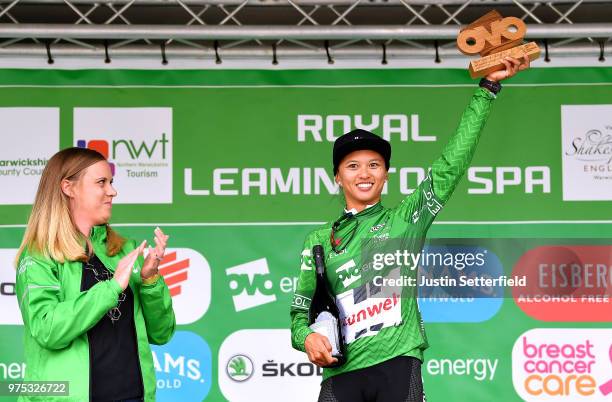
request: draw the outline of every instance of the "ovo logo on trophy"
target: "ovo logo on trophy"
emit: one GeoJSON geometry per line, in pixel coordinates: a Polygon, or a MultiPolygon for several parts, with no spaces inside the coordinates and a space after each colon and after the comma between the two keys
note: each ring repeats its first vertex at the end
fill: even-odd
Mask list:
{"type": "Polygon", "coordinates": [[[475,21],[462,30],[457,38],[457,46],[462,53],[468,55],[480,54],[481,58],[470,62],[469,71],[472,78],[483,77],[494,71],[503,70],[505,67],[501,60],[508,56],[519,59],[527,55],[532,62],[540,56],[540,50],[536,42],[522,43],[526,32],[526,25],[521,19],[514,17],[502,17],[497,11],[493,10],[475,21]]]}

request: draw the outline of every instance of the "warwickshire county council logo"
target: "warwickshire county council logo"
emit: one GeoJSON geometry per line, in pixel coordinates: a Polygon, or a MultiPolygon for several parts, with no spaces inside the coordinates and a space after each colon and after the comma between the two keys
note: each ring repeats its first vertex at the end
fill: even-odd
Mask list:
{"type": "Polygon", "coordinates": [[[253,362],[248,356],[240,354],[241,355],[236,355],[231,358],[230,359],[227,364],[226,371],[229,377],[233,380],[238,382],[242,382],[248,380],[252,376],[254,369],[253,362]]]}
{"type": "Polygon", "coordinates": [[[118,191],[117,203],[142,203],[146,204],[165,203],[172,203],[172,108],[74,108],[74,137],[76,147],[88,148],[98,151],[109,160],[115,180],[115,185],[118,191]],[[156,191],[150,191],[153,187],[156,191]]]}
{"type": "Polygon", "coordinates": [[[199,320],[206,312],[210,304],[211,294],[211,270],[209,264],[203,255],[190,248],[170,248],[160,263],[159,271],[168,287],[172,298],[177,324],[182,325],[189,324],[199,320]]]}
{"type": "Polygon", "coordinates": [[[273,283],[269,276],[270,271],[265,257],[257,260],[225,269],[228,277],[234,305],[236,312],[246,310],[276,301],[276,297],[273,293],[273,283]]]}
{"type": "Polygon", "coordinates": [[[514,386],[518,394],[526,401],[570,401],[574,402],[585,401],[609,401],[612,394],[612,329],[603,329],[590,328],[586,329],[535,329],[525,332],[515,343],[512,353],[512,374],[514,386]]]}

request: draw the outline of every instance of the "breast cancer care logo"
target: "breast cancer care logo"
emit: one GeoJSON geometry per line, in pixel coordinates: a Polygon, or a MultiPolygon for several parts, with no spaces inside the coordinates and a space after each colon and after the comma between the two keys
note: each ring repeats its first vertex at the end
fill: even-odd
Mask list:
{"type": "Polygon", "coordinates": [[[525,401],[570,401],[574,402],[587,401],[609,401],[612,393],[612,329],[549,329],[534,329],[526,332],[517,339],[512,352],[513,382],[517,392],[525,401]]]}

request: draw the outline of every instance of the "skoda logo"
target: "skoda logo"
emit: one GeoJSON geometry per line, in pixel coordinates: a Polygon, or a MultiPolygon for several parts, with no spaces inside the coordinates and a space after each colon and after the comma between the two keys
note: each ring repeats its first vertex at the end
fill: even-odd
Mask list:
{"type": "Polygon", "coordinates": [[[249,379],[252,375],[254,371],[254,366],[252,361],[247,355],[235,355],[229,359],[226,367],[226,371],[229,377],[234,381],[239,382],[243,382],[249,379]]]}

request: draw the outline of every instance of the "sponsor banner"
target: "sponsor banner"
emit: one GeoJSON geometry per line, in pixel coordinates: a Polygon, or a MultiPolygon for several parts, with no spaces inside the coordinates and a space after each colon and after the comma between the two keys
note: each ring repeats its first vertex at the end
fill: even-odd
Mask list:
{"type": "Polygon", "coordinates": [[[218,368],[219,386],[224,397],[233,402],[310,402],[318,395],[321,380],[322,370],[308,361],[305,354],[291,348],[290,330],[285,329],[245,329],[233,333],[224,340],[219,350],[218,368]]]}
{"type": "Polygon", "coordinates": [[[156,400],[161,402],[184,401],[201,401],[205,399],[211,389],[212,381],[212,358],[210,347],[200,336],[192,332],[182,331],[177,331],[169,343],[162,346],[152,345],[152,351],[157,381],[157,389],[156,400]]]}
{"type": "Polygon", "coordinates": [[[211,298],[211,271],[209,263],[203,255],[192,249],[186,248],[169,248],[159,266],[159,271],[170,290],[177,324],[182,325],[189,324],[199,320],[207,312],[211,298]]]}
{"type": "Polygon", "coordinates": [[[33,203],[35,195],[42,172],[49,158],[59,150],[60,136],[59,107],[1,107],[0,112],[0,121],[2,121],[2,132],[0,136],[3,140],[0,149],[0,188],[12,191],[0,191],[0,205],[21,204],[29,204],[33,203]]]}
{"type": "Polygon", "coordinates": [[[13,264],[18,249],[8,248],[0,249],[0,312],[0,325],[23,325],[23,322],[16,295],[15,280],[16,282],[16,271],[13,264]]]}
{"type": "Polygon", "coordinates": [[[574,329],[532,329],[522,334],[515,343],[512,352],[512,379],[516,391],[522,399],[528,402],[563,401],[581,402],[579,401],[602,402],[609,401],[612,394],[612,329],[574,329]]]}
{"type": "Polygon", "coordinates": [[[563,201],[593,201],[612,200],[612,105],[561,105],[562,131],[563,201]]]}
{"type": "Polygon", "coordinates": [[[93,149],[99,152],[109,160],[114,177],[114,185],[118,192],[115,203],[123,204],[147,204],[172,203],[173,198],[172,187],[173,166],[172,139],[172,108],[74,108],[74,146],[93,149]]]}
{"type": "Polygon", "coordinates": [[[530,317],[543,321],[562,322],[612,322],[612,246],[576,245],[560,245],[558,246],[542,246],[530,250],[521,257],[514,268],[513,275],[528,277],[527,286],[513,288],[513,297],[519,308],[530,317]]]}

